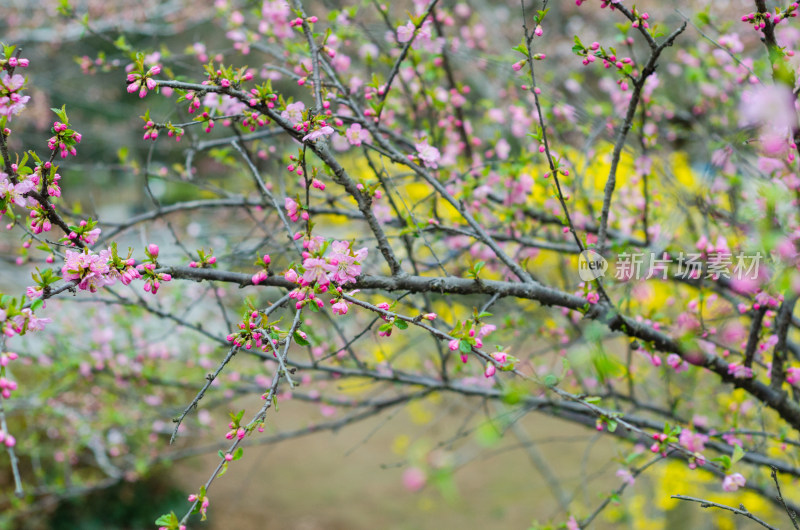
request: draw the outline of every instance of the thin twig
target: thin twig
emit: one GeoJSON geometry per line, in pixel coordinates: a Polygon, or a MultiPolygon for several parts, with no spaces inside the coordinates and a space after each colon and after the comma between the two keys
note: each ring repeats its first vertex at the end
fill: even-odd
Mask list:
{"type": "Polygon", "coordinates": [[[748,511],[742,504],[737,508],[693,497],[681,495],[672,495],[671,498],[693,502],[699,503],[702,508],[716,508],[726,510],[748,518],[754,521],[764,527],[771,530],[779,530],[778,528],[771,525],[761,519],[748,511]]]}
{"type": "Polygon", "coordinates": [[[771,476],[776,486],[777,492],[776,498],[783,506],[793,525],[796,530],[800,530],[800,526],[798,525],[797,516],[796,512],[795,512],[788,507],[783,497],[779,481],[777,475],[777,469],[773,466],[771,466],[771,476]]]}

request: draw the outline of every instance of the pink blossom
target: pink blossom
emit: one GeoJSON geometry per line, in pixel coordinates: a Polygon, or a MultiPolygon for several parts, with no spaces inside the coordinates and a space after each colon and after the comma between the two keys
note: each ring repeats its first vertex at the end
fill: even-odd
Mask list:
{"type": "Polygon", "coordinates": [[[26,308],[21,310],[21,314],[14,317],[14,321],[18,328],[23,330],[27,325],[27,330],[32,331],[42,331],[46,325],[53,321],[49,318],[40,318],[33,314],[33,312],[28,308],[26,308]]]}
{"type": "Polygon", "coordinates": [[[405,25],[397,28],[397,38],[398,42],[403,43],[409,42],[413,38],[415,30],[415,25],[410,21],[405,25]]]}
{"type": "Polygon", "coordinates": [[[581,530],[574,516],[570,516],[566,524],[566,529],[569,530],[581,530]]]}
{"type": "Polygon", "coordinates": [[[304,272],[302,278],[305,284],[311,285],[315,283],[321,286],[325,286],[331,283],[327,275],[327,267],[328,265],[324,259],[314,258],[306,258],[303,263],[304,272]]]}
{"type": "Polygon", "coordinates": [[[298,211],[299,206],[297,202],[292,198],[286,197],[285,200],[285,207],[287,214],[293,222],[297,222],[299,218],[298,211]]]}
{"type": "Polygon", "coordinates": [[[496,326],[492,324],[485,324],[479,329],[478,334],[479,337],[483,338],[492,332],[496,330],[496,326]]]}
{"type": "Polygon", "coordinates": [[[281,113],[281,117],[286,120],[292,125],[295,125],[303,119],[303,112],[305,109],[305,104],[301,101],[297,101],[299,102],[292,103],[286,106],[286,109],[281,113]]]}
{"type": "Polygon", "coordinates": [[[484,375],[487,379],[495,375],[496,371],[496,369],[495,365],[491,362],[487,362],[485,370],[484,375]]]}
{"type": "Polygon", "coordinates": [[[289,269],[284,273],[284,278],[288,281],[292,283],[297,283],[298,279],[298,275],[296,271],[293,269],[289,269]]]}
{"type": "Polygon", "coordinates": [[[81,240],[88,244],[88,245],[92,245],[97,242],[98,239],[101,232],[101,228],[96,228],[86,232],[81,236],[81,240]]]}
{"type": "Polygon", "coordinates": [[[66,251],[65,265],[62,268],[62,277],[66,280],[80,280],[78,284],[79,289],[94,292],[100,287],[113,284],[116,279],[110,275],[110,269],[108,261],[111,256],[111,249],[102,250],[96,254],[87,249],[81,252],[69,250],[66,251]]]}
{"type": "Polygon", "coordinates": [[[14,185],[8,179],[6,173],[0,172],[0,195],[0,199],[6,199],[9,203],[13,203],[21,207],[25,207],[27,204],[27,200],[24,194],[30,191],[35,187],[35,183],[31,180],[24,180],[14,185]]]}
{"type": "Polygon", "coordinates": [[[24,109],[31,96],[24,96],[18,93],[24,88],[25,78],[21,75],[17,74],[10,76],[7,72],[3,72],[0,76],[0,116],[5,116],[10,120],[11,116],[19,114],[24,109]]]}
{"type": "Polygon", "coordinates": [[[633,486],[635,482],[635,478],[632,474],[628,469],[620,469],[616,472],[616,476],[622,480],[623,482],[629,484],[627,485],[633,486]]]}
{"type": "Polygon", "coordinates": [[[403,474],[403,484],[406,489],[412,492],[416,492],[423,488],[427,480],[426,474],[420,468],[412,467],[405,470],[403,474]]]}
{"type": "Polygon", "coordinates": [[[505,352],[493,352],[495,353],[491,353],[491,357],[495,359],[499,364],[504,365],[507,363],[508,359],[508,354],[505,352]]]}
{"type": "Polygon", "coordinates": [[[307,141],[309,142],[314,141],[324,136],[328,136],[334,133],[335,131],[331,126],[325,126],[320,128],[313,131],[302,138],[302,141],[306,142],[307,141]]]}
{"type": "Polygon", "coordinates": [[[672,353],[668,355],[666,360],[667,364],[673,368],[676,372],[680,372],[688,370],[687,362],[686,364],[681,357],[677,354],[672,353]]]}
{"type": "Polygon", "coordinates": [[[727,492],[735,492],[741,487],[745,487],[746,479],[739,473],[734,473],[734,474],[726,476],[723,481],[722,486],[723,490],[727,492]]]}
{"type": "MultiPolygon", "coordinates": [[[[350,244],[345,241],[334,241],[331,245],[332,252],[328,257],[325,268],[329,273],[329,279],[335,283],[342,285],[355,282],[357,277],[361,274],[361,266],[357,261],[357,257],[351,254],[350,244]]],[[[366,257],[366,248],[364,253],[364,257],[366,257]]]]}
{"type": "Polygon", "coordinates": [[[367,131],[363,129],[359,123],[353,123],[345,132],[345,136],[350,145],[356,146],[360,146],[364,140],[367,140],[369,135],[367,131]]]}
{"type": "Polygon", "coordinates": [[[751,368],[735,363],[730,363],[728,366],[728,374],[736,378],[753,378],[753,373],[751,368]]]}
{"type": "Polygon", "coordinates": [[[790,88],[781,84],[755,87],[742,93],[740,107],[740,125],[761,125],[776,131],[788,130],[797,126],[792,92],[790,88]]]}
{"type": "Polygon", "coordinates": [[[343,315],[347,313],[349,308],[347,303],[344,299],[340,299],[339,301],[335,303],[332,301],[332,310],[334,314],[343,315]]]}
{"type": "Polygon", "coordinates": [[[441,155],[438,149],[428,144],[427,141],[415,144],[415,146],[419,157],[426,167],[434,169],[438,168],[438,163],[441,157],[441,155]]]}
{"type": "Polygon", "coordinates": [[[708,436],[699,433],[695,433],[688,429],[683,429],[680,434],[679,439],[680,445],[692,452],[701,452],[705,450],[704,443],[708,441],[708,436]]]}

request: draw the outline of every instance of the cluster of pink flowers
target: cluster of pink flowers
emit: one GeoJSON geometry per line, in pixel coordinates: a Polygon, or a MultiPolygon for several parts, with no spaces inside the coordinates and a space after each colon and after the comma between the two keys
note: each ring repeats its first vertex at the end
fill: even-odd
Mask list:
{"type": "Polygon", "coordinates": [[[158,64],[152,67],[145,74],[137,73],[129,73],[127,77],[128,86],[127,87],[127,92],[132,93],[138,92],[139,98],[144,98],[149,90],[152,91],[157,87],[157,82],[151,77],[157,75],[161,72],[161,68],[158,64]]]}
{"type": "Polygon", "coordinates": [[[25,80],[24,76],[18,74],[10,75],[4,71],[0,76],[0,116],[4,116],[9,119],[14,115],[18,114],[23,110],[30,99],[30,96],[20,94],[20,91],[24,88],[25,80]]]}
{"type": "Polygon", "coordinates": [[[240,440],[244,438],[246,434],[246,430],[242,427],[235,428],[237,427],[233,422],[229,422],[229,429],[232,429],[226,434],[225,438],[231,441],[234,437],[240,440]]]}
{"type": "Polygon", "coordinates": [[[728,366],[728,374],[736,378],[744,379],[748,379],[753,377],[753,372],[751,368],[747,367],[742,364],[734,363],[730,363],[728,366]]]}
{"type": "Polygon", "coordinates": [[[53,125],[54,136],[47,140],[48,148],[52,151],[59,149],[61,158],[66,158],[68,154],[77,156],[77,151],[74,144],[80,143],[82,138],[81,134],[68,128],[67,124],[56,121],[53,125]]]}
{"type": "Polygon", "coordinates": [[[16,382],[8,379],[5,377],[0,377],[0,396],[5,399],[9,399],[11,396],[11,392],[16,390],[18,387],[16,382]]]}
{"type": "Polygon", "coordinates": [[[686,449],[694,453],[699,453],[705,450],[705,444],[709,439],[709,437],[703,434],[694,432],[689,429],[683,429],[679,436],[679,444],[686,449]]]}
{"type": "MultiPolygon", "coordinates": [[[[496,326],[490,324],[486,324],[476,331],[474,328],[469,330],[468,335],[470,339],[474,339],[474,345],[477,349],[483,347],[483,340],[481,339],[496,329],[496,326]]],[[[449,340],[448,347],[452,351],[458,351],[459,349],[461,340],[457,338],[449,340]]],[[[464,364],[468,361],[468,354],[462,351],[461,354],[461,359],[464,364]]],[[[502,364],[506,362],[506,354],[501,351],[502,355],[502,361],[495,357],[495,359],[502,364]]],[[[435,313],[428,314],[433,316],[433,318],[437,318],[435,313]]],[[[494,373],[493,371],[490,375],[486,375],[486,377],[491,377],[494,373]]],[[[426,314],[423,318],[429,318],[426,314]]]]}
{"type": "Polygon", "coordinates": [[[125,261],[125,266],[122,270],[115,268],[111,269],[109,276],[113,278],[117,278],[125,285],[129,285],[133,280],[140,279],[141,275],[135,266],[135,260],[131,258],[125,261]]]}
{"type": "Polygon", "coordinates": [[[355,282],[357,278],[361,273],[361,262],[367,257],[368,249],[363,248],[353,252],[351,248],[351,244],[345,241],[334,241],[330,247],[332,251],[327,257],[314,257],[304,251],[305,258],[302,266],[303,270],[302,276],[298,276],[297,272],[291,269],[285,274],[286,278],[305,287],[315,285],[326,291],[331,282],[342,285],[355,282]]]}
{"type": "Polygon", "coordinates": [[[306,210],[300,210],[300,206],[297,201],[291,198],[287,197],[285,200],[285,208],[290,219],[294,222],[297,222],[301,216],[303,220],[309,220],[309,215],[306,210]]]}
{"type": "Polygon", "coordinates": [[[772,20],[775,25],[788,18],[797,17],[798,3],[794,2],[787,7],[785,11],[774,15],[768,11],[762,14],[760,13],[750,13],[742,16],[740,20],[753,24],[754,30],[758,31],[766,28],[768,21],[772,20]]]}
{"type": "Polygon", "coordinates": [[[398,27],[396,31],[397,41],[402,44],[410,42],[413,49],[418,49],[421,47],[432,53],[439,53],[445,41],[441,38],[433,39],[433,23],[431,19],[428,19],[416,30],[414,23],[410,21],[403,25],[398,27]]]}
{"type": "Polygon", "coordinates": [[[79,280],[77,287],[82,290],[88,290],[93,293],[100,287],[111,285],[117,280],[111,273],[111,268],[109,264],[112,254],[111,249],[102,249],[97,254],[87,249],[83,251],[66,250],[65,265],[62,268],[62,276],[66,281],[79,280]]]}
{"type": "Polygon", "coordinates": [[[366,247],[360,249],[352,253],[350,242],[342,241],[336,241],[331,244],[332,253],[327,258],[327,262],[326,269],[328,273],[328,278],[333,282],[339,285],[345,285],[349,283],[355,283],[356,279],[361,273],[362,268],[360,263],[366,259],[368,251],[366,247]]]}
{"type": "Polygon", "coordinates": [[[79,289],[89,291],[93,293],[100,287],[112,285],[118,280],[125,285],[129,285],[132,281],[142,278],[142,273],[146,272],[144,291],[156,294],[161,281],[168,282],[171,278],[170,274],[153,272],[155,263],[146,263],[135,266],[135,260],[131,258],[124,260],[117,260],[116,266],[111,248],[101,250],[95,253],[87,248],[81,251],[67,250],[66,254],[65,263],[62,268],[62,276],[66,281],[79,280],[77,285],[79,289]]]}
{"type": "MultiPolygon", "coordinates": [[[[71,240],[71,245],[75,245],[74,241],[78,240],[88,245],[93,245],[98,239],[101,232],[101,228],[94,228],[90,230],[85,230],[79,233],[73,231],[69,233],[67,237],[71,240]]],[[[79,226],[82,230],[88,224],[85,220],[80,220],[79,226]]]]}
{"type": "MultiPolygon", "coordinates": [[[[208,497],[204,495],[201,499],[197,494],[192,494],[188,496],[188,502],[193,502],[200,501],[200,511],[201,515],[205,518],[207,513],[207,509],[210,503],[208,497]]],[[[185,526],[181,525],[180,530],[185,530],[185,526]]]]}
{"type": "Polygon", "coordinates": [[[144,290],[145,292],[149,292],[155,295],[161,286],[161,282],[168,282],[172,280],[171,274],[165,273],[156,273],[155,270],[156,266],[155,263],[145,263],[137,266],[138,273],[144,273],[146,277],[145,281],[144,290]]]}
{"type": "Polygon", "coordinates": [[[303,242],[306,249],[303,253],[304,259],[302,266],[302,274],[291,268],[284,273],[284,279],[301,286],[290,295],[296,300],[296,305],[299,310],[306,302],[313,301],[321,308],[323,302],[316,298],[316,292],[324,293],[329,290],[331,283],[335,284],[337,295],[332,301],[334,314],[346,314],[348,309],[347,303],[342,297],[342,286],[355,282],[362,270],[362,263],[367,257],[368,249],[364,247],[354,252],[349,241],[335,241],[330,244],[330,253],[326,256],[311,254],[319,250],[320,241],[316,237],[303,242]]]}
{"type": "Polygon", "coordinates": [[[268,254],[263,256],[261,260],[265,268],[257,273],[253,275],[251,279],[253,284],[256,285],[268,278],[268,274],[267,269],[271,262],[271,258],[268,254]]]}
{"type": "MultiPolygon", "coordinates": [[[[35,183],[30,179],[24,180],[15,184],[10,181],[6,173],[0,172],[0,202],[0,207],[4,204],[15,204],[21,207],[27,206],[27,201],[25,194],[34,189],[35,183]]],[[[4,212],[5,208],[1,208],[3,211],[4,212]]]]}
{"type": "Polygon", "coordinates": [[[21,314],[15,316],[13,320],[14,322],[13,329],[16,333],[20,333],[24,330],[31,331],[40,331],[44,329],[45,325],[53,321],[49,318],[39,318],[28,308],[22,309],[21,314]]]}

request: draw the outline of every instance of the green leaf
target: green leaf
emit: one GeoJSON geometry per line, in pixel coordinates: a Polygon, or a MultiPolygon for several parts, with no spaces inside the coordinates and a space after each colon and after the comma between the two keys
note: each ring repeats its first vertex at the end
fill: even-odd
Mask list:
{"type": "Polygon", "coordinates": [[[64,106],[63,104],[61,109],[53,108],[50,109],[59,117],[60,121],[64,123],[68,123],[67,115],[65,109],[65,104],[64,106]]]}
{"type": "Polygon", "coordinates": [[[310,342],[305,339],[296,331],[295,330],[294,336],[294,340],[298,345],[302,346],[306,346],[310,345],[310,342]]]}
{"type": "Polygon", "coordinates": [[[175,513],[171,512],[168,514],[164,514],[159,517],[155,522],[155,524],[161,526],[165,526],[168,528],[177,528],[180,523],[175,513]]]}
{"type": "Polygon", "coordinates": [[[459,341],[459,350],[464,353],[470,353],[472,349],[472,347],[468,341],[462,339],[462,340],[459,341]]]}
{"type": "Polygon", "coordinates": [[[711,459],[711,461],[719,462],[725,471],[729,470],[732,464],[731,458],[727,455],[721,455],[721,456],[714,458],[711,459]]]}
{"type": "Polygon", "coordinates": [[[745,456],[745,452],[740,445],[735,445],[731,461],[731,465],[735,464],[745,456]]]}
{"type": "Polygon", "coordinates": [[[402,330],[404,330],[408,328],[408,323],[403,320],[397,319],[394,321],[394,325],[398,328],[402,330]]]}
{"type": "Polygon", "coordinates": [[[235,461],[241,459],[241,458],[243,455],[243,449],[244,448],[240,447],[236,449],[236,450],[233,454],[233,460],[235,461]]]}

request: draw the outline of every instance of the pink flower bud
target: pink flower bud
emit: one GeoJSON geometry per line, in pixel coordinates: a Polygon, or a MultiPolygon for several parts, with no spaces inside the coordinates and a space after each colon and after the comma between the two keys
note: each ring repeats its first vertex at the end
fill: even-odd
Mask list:
{"type": "Polygon", "coordinates": [[[489,378],[495,375],[496,371],[496,368],[494,364],[490,362],[487,362],[487,363],[484,374],[486,378],[489,378]]]}

